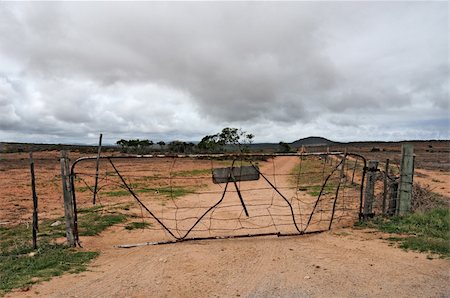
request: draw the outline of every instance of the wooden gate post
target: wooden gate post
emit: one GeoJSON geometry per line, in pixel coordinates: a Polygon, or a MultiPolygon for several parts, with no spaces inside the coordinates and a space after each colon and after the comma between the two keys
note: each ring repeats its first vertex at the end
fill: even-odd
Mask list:
{"type": "Polygon", "coordinates": [[[63,150],[61,152],[61,161],[60,159],[61,167],[61,174],[63,195],[64,203],[64,207],[66,227],[66,233],[68,244],[73,247],[76,246],[75,224],[74,211],[72,196],[72,187],[70,179],[69,159],[67,151],[63,150]]]}
{"type": "Polygon", "coordinates": [[[366,219],[373,216],[372,208],[374,199],[374,194],[376,177],[376,173],[378,170],[378,161],[376,161],[370,160],[368,163],[366,184],[365,195],[364,203],[363,218],[366,219]]]}
{"type": "Polygon", "coordinates": [[[414,167],[414,161],[413,144],[402,144],[402,152],[400,172],[400,179],[398,192],[397,196],[396,213],[397,215],[402,216],[410,212],[411,208],[411,201],[413,181],[414,167]]]}

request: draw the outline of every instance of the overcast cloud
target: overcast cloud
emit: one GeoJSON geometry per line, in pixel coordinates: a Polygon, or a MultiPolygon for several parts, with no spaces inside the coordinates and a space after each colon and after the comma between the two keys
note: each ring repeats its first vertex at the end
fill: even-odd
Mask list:
{"type": "Polygon", "coordinates": [[[449,49],[448,2],[243,2],[214,3],[186,2],[182,3],[168,2],[53,2],[31,3],[0,2],[0,141],[95,143],[101,131],[110,144],[120,138],[144,138],[169,141],[175,139],[195,141],[226,126],[238,127],[255,134],[257,142],[291,141],[312,135],[320,135],[337,141],[427,139],[449,139],[449,49]]]}

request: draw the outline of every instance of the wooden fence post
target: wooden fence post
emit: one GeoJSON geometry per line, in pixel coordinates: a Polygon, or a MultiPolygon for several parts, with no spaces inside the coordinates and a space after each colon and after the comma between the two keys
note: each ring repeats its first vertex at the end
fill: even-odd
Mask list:
{"type": "Polygon", "coordinates": [[[397,215],[402,216],[410,212],[411,208],[411,201],[413,181],[414,167],[414,161],[413,144],[402,144],[402,153],[400,171],[400,177],[398,193],[397,198],[396,210],[397,215]]]}
{"type": "Polygon", "coordinates": [[[93,199],[93,205],[97,204],[96,203],[97,190],[98,186],[99,167],[100,158],[102,143],[102,134],[100,134],[99,140],[98,153],[96,161],[96,171],[94,188],[93,199]]]}
{"type": "Polygon", "coordinates": [[[389,170],[389,166],[390,160],[388,159],[386,160],[385,169],[384,179],[383,182],[384,182],[382,207],[382,214],[385,215],[386,213],[386,204],[388,192],[388,186],[389,170]]]}
{"type": "Polygon", "coordinates": [[[390,181],[388,189],[388,206],[387,215],[393,216],[396,212],[397,195],[398,191],[398,181],[390,181]]]}
{"type": "Polygon", "coordinates": [[[38,200],[36,192],[35,176],[34,165],[34,161],[32,152],[30,152],[30,161],[31,183],[32,190],[33,206],[32,227],[32,241],[33,249],[37,249],[37,243],[38,221],[38,200]]]}
{"type": "Polygon", "coordinates": [[[375,161],[371,160],[368,162],[367,175],[364,204],[363,217],[364,218],[366,219],[373,216],[372,208],[374,199],[374,194],[376,177],[376,173],[378,170],[378,161],[375,161]]]}
{"type": "Polygon", "coordinates": [[[65,217],[66,227],[66,233],[67,239],[69,246],[76,246],[75,224],[74,213],[74,209],[72,197],[72,187],[70,179],[69,157],[67,151],[63,150],[61,152],[61,171],[62,185],[64,204],[65,217]]]}

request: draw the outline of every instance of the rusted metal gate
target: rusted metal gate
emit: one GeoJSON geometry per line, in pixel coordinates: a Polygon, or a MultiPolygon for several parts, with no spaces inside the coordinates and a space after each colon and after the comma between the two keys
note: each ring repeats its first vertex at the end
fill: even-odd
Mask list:
{"type": "Polygon", "coordinates": [[[172,243],[189,240],[246,237],[274,235],[278,236],[299,235],[322,232],[337,226],[350,226],[360,217],[362,205],[366,162],[363,156],[351,153],[332,152],[328,153],[234,154],[116,156],[104,156],[100,158],[99,176],[96,177],[97,157],[80,158],[72,164],[71,171],[74,205],[85,208],[90,206],[95,192],[99,212],[116,212],[126,215],[128,222],[139,222],[140,230],[124,233],[124,238],[140,239],[146,244],[172,243]],[[98,185],[93,184],[98,179],[98,185]]]}

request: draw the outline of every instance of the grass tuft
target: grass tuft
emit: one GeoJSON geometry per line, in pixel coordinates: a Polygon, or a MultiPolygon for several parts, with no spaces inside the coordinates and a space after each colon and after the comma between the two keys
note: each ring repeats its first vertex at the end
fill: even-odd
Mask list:
{"type": "Polygon", "coordinates": [[[152,225],[151,224],[146,222],[131,222],[126,224],[125,229],[130,230],[139,229],[143,229],[148,227],[152,225]]]}
{"type": "MultiPolygon", "coordinates": [[[[51,224],[57,220],[47,220],[41,221],[39,225],[38,242],[38,250],[33,250],[31,243],[31,227],[23,224],[15,226],[5,227],[0,227],[0,297],[16,288],[26,288],[41,281],[48,280],[54,276],[59,276],[65,272],[76,273],[86,270],[86,264],[100,253],[93,251],[82,251],[59,244],[54,243],[56,238],[65,237],[65,226],[63,218],[57,219],[62,222],[60,225],[52,227],[51,224]]],[[[116,212],[109,212],[98,206],[93,206],[95,207],[83,209],[78,218],[79,232],[80,236],[88,236],[97,235],[108,227],[126,220],[126,216],[116,212]]]]}
{"type": "Polygon", "coordinates": [[[61,275],[65,272],[78,273],[86,270],[86,264],[92,259],[98,256],[98,252],[89,252],[79,251],[62,245],[46,243],[41,243],[34,256],[28,254],[33,252],[30,245],[24,243],[7,252],[3,251],[0,257],[0,295],[5,294],[15,288],[25,288],[33,284],[41,281],[48,280],[52,277],[61,275]]]}
{"type": "Polygon", "coordinates": [[[92,236],[97,235],[107,228],[116,224],[124,222],[126,220],[126,216],[122,214],[105,214],[93,213],[89,213],[84,215],[79,219],[79,223],[78,227],[80,236],[92,236]]]}
{"type": "MultiPolygon", "coordinates": [[[[195,192],[193,189],[185,187],[177,186],[167,187],[149,188],[133,189],[134,193],[138,194],[143,193],[155,193],[155,194],[170,198],[176,198],[191,194],[195,192]]],[[[107,196],[112,197],[127,196],[132,194],[127,190],[117,190],[103,193],[107,196]]]]}
{"type": "Polygon", "coordinates": [[[175,172],[173,173],[173,177],[191,177],[196,176],[211,175],[211,169],[194,169],[192,170],[181,171],[175,172]]]}
{"type": "MultiPolygon", "coordinates": [[[[307,193],[312,196],[317,197],[322,189],[322,185],[314,185],[305,187],[307,189],[307,193]]],[[[330,193],[334,193],[336,191],[336,187],[335,186],[331,184],[328,184],[323,187],[323,191],[322,194],[325,195],[330,193]]]]}
{"type": "Polygon", "coordinates": [[[443,257],[450,258],[450,209],[446,208],[436,208],[428,211],[415,213],[400,217],[394,217],[389,219],[378,217],[366,222],[357,223],[357,226],[375,228],[384,232],[404,235],[404,237],[392,237],[388,239],[391,241],[398,242],[400,248],[414,250],[422,252],[429,252],[439,254],[443,257]]]}

